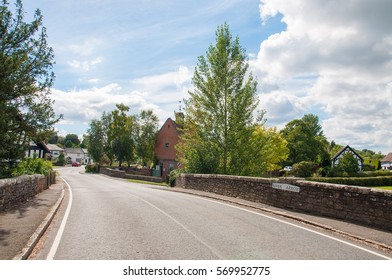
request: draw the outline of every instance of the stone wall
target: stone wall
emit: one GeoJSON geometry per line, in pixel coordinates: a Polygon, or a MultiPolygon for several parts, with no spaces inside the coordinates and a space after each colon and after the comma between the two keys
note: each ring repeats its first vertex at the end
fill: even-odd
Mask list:
{"type": "Polygon", "coordinates": [[[129,174],[124,171],[125,170],[118,170],[105,167],[101,167],[100,169],[100,173],[109,176],[119,178],[131,179],[138,180],[153,182],[161,183],[165,180],[161,177],[146,176],[133,174],[129,174]]]}
{"type": "Polygon", "coordinates": [[[392,231],[392,192],[362,187],[340,185],[316,182],[312,182],[297,178],[289,178],[273,179],[217,175],[181,174],[176,181],[176,186],[179,187],[200,190],[262,203],[282,208],[286,208],[318,215],[326,216],[359,223],[387,230],[392,231]]]}
{"type": "Polygon", "coordinates": [[[43,175],[23,175],[25,176],[14,177],[16,178],[4,179],[0,180],[0,211],[6,210],[33,197],[37,194],[48,188],[50,185],[52,180],[55,180],[55,175],[47,177],[43,175]]]}

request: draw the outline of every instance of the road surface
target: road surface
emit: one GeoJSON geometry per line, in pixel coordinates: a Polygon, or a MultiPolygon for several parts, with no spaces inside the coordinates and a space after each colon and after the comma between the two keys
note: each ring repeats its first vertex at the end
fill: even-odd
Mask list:
{"type": "Polygon", "coordinates": [[[60,169],[60,174],[68,184],[70,189],[67,196],[66,201],[44,243],[36,254],[40,258],[56,259],[91,260],[140,259],[144,260],[235,259],[321,260],[348,259],[384,259],[384,254],[347,240],[308,228],[298,223],[290,222],[256,211],[212,200],[186,194],[168,191],[163,187],[132,183],[122,180],[96,174],[85,174],[81,172],[83,168],[68,167],[60,169]]]}

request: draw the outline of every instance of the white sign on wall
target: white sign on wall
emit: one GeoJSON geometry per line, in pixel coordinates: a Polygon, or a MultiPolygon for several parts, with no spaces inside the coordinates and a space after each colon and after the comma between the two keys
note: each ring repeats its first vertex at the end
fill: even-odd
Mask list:
{"type": "Polygon", "coordinates": [[[286,191],[299,192],[300,190],[301,189],[297,186],[292,185],[288,184],[278,183],[272,183],[272,188],[286,191]]]}

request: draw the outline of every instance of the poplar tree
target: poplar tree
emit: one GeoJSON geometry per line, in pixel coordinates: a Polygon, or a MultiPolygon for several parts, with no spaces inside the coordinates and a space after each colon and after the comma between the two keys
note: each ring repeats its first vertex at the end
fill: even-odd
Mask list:
{"type": "Polygon", "coordinates": [[[10,10],[8,1],[2,0],[0,7],[0,164],[2,176],[9,174],[15,162],[23,158],[30,140],[41,141],[51,133],[52,127],[61,117],[56,116],[52,107],[53,102],[50,98],[50,89],[53,83],[55,76],[52,70],[54,62],[53,50],[48,46],[46,30],[43,26],[43,17],[40,10],[36,10],[33,21],[29,23],[24,22],[25,13],[21,1],[16,0],[14,13],[10,10]]]}
{"type": "Polygon", "coordinates": [[[245,50],[240,45],[238,36],[233,38],[226,23],[218,27],[216,34],[216,41],[214,45],[211,44],[205,56],[200,56],[193,77],[194,90],[189,92],[190,98],[185,101],[185,125],[178,149],[180,160],[184,165],[184,169],[189,172],[231,174],[243,175],[249,156],[248,148],[254,128],[254,112],[258,104],[258,99],[256,93],[257,83],[248,71],[249,65],[245,50]]]}

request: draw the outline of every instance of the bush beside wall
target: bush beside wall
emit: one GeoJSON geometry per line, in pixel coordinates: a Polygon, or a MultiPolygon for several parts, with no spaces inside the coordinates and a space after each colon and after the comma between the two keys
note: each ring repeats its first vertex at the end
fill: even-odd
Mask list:
{"type": "Polygon", "coordinates": [[[360,186],[368,187],[381,186],[392,186],[392,176],[382,176],[378,177],[335,177],[329,178],[325,177],[319,178],[308,178],[308,180],[313,181],[328,183],[339,184],[347,185],[360,186]]]}

